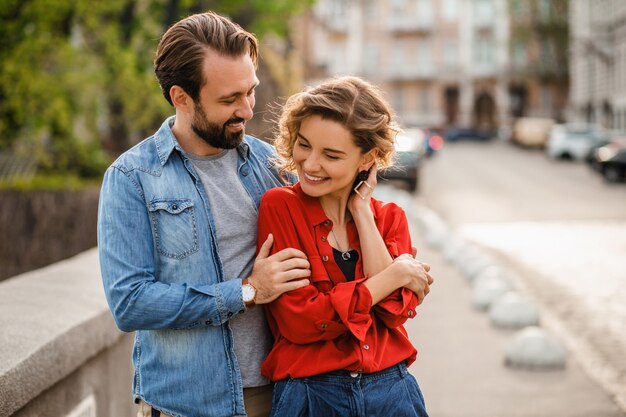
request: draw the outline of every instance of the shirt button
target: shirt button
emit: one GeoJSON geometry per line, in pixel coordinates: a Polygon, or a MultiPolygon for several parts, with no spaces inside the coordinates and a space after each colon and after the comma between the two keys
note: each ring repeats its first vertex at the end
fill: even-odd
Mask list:
{"type": "Polygon", "coordinates": [[[356,378],[359,374],[356,372],[351,372],[350,375],[352,378],[356,378]]]}
{"type": "Polygon", "coordinates": [[[206,321],[205,322],[206,325],[211,325],[212,323],[212,321],[210,320],[208,320],[206,321]]]}
{"type": "Polygon", "coordinates": [[[327,327],[327,323],[323,323],[319,326],[323,329],[326,329],[327,327]]]}
{"type": "Polygon", "coordinates": [[[173,210],[177,210],[178,207],[177,204],[173,204],[172,207],[173,210]]]}
{"type": "Polygon", "coordinates": [[[408,313],[408,317],[413,317],[414,313],[412,310],[409,310],[408,313]]]}
{"type": "Polygon", "coordinates": [[[322,242],[326,242],[326,240],[327,240],[325,236],[321,236],[321,240],[322,242]]]}
{"type": "Polygon", "coordinates": [[[328,261],[328,256],[324,255],[322,258],[323,261],[326,262],[328,261]]]}
{"type": "Polygon", "coordinates": [[[246,311],[244,310],[243,309],[238,312],[241,314],[242,314],[246,311]]]}
{"type": "Polygon", "coordinates": [[[368,344],[364,344],[363,348],[366,350],[370,350],[368,349],[370,348],[368,344]]]}
{"type": "Polygon", "coordinates": [[[232,317],[233,315],[233,313],[232,312],[228,312],[227,315],[228,317],[232,317]]]}
{"type": "Polygon", "coordinates": [[[325,226],[329,226],[330,225],[330,221],[329,220],[325,220],[327,221],[324,221],[323,225],[325,226]]]}

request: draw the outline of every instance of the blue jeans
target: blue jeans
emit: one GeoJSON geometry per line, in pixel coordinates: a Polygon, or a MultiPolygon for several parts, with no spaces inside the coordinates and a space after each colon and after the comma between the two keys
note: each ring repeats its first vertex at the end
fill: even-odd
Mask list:
{"type": "Polygon", "coordinates": [[[425,407],[423,396],[416,380],[407,370],[405,364],[402,363],[381,371],[369,374],[353,373],[346,371],[337,371],[304,378],[288,378],[275,383],[272,402],[272,412],[270,417],[335,417],[428,417],[425,407]]]}

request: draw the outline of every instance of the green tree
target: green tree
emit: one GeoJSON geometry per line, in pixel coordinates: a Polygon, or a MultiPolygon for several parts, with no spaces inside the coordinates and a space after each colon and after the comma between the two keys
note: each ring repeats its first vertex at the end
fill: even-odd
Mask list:
{"type": "Polygon", "coordinates": [[[116,155],[154,130],[163,117],[173,111],[162,97],[153,73],[152,60],[160,34],[172,23],[189,14],[210,9],[226,14],[261,38],[270,33],[284,37],[289,34],[288,18],[309,5],[313,1],[283,0],[230,0],[212,1],[190,0],[0,0],[0,150],[34,156],[43,172],[67,172],[85,176],[97,176],[108,161],[107,155],[116,155]]]}

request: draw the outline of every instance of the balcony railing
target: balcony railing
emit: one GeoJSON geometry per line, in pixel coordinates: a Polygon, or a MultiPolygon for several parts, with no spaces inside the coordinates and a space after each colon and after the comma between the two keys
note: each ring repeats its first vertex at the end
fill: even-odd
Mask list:
{"type": "Polygon", "coordinates": [[[392,66],[388,68],[385,75],[390,80],[402,81],[419,80],[430,79],[434,78],[436,73],[434,65],[422,65],[418,66],[402,65],[398,66],[392,66]]]}
{"type": "Polygon", "coordinates": [[[433,18],[427,18],[423,16],[418,17],[398,16],[393,16],[387,23],[387,30],[398,33],[425,32],[431,32],[434,28],[433,18]]]}

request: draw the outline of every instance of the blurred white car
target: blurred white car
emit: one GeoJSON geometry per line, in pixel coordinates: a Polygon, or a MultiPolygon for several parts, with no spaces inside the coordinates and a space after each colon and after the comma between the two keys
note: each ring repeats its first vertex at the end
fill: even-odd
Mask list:
{"type": "Polygon", "coordinates": [[[580,161],[587,158],[592,148],[597,145],[608,141],[610,133],[598,125],[583,123],[569,123],[556,125],[552,127],[546,147],[546,151],[549,156],[553,158],[569,158],[580,161]]]}

